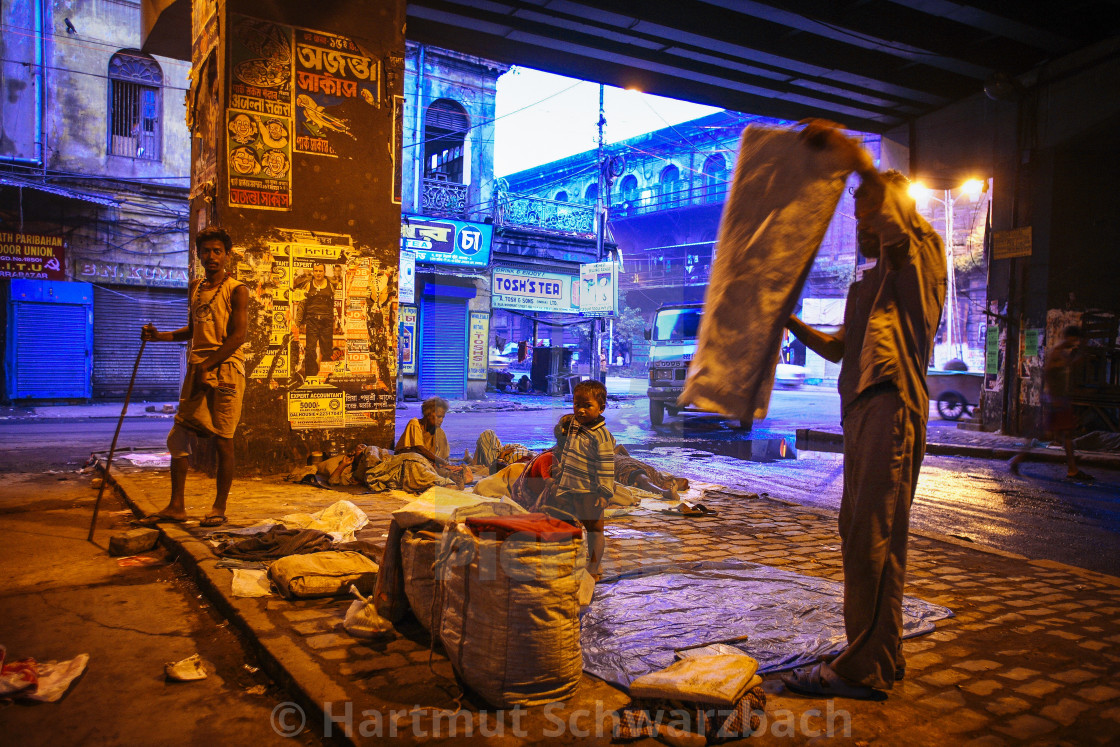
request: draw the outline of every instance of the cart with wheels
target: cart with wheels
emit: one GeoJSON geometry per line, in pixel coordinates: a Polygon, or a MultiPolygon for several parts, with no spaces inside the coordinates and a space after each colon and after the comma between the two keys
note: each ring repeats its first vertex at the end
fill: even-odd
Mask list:
{"type": "Polygon", "coordinates": [[[958,420],[964,415],[971,414],[971,408],[978,407],[984,376],[981,372],[928,370],[927,375],[927,384],[931,400],[936,401],[938,413],[944,419],[954,421],[958,420]]]}

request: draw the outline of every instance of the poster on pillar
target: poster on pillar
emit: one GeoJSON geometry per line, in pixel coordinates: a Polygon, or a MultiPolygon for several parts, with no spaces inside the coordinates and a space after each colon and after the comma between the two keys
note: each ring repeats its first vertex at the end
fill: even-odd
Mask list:
{"type": "Polygon", "coordinates": [[[295,29],[295,89],[294,96],[296,128],[295,147],[297,152],[332,157],[345,156],[349,142],[357,142],[355,123],[370,116],[374,110],[381,108],[381,62],[367,56],[353,40],[347,37],[304,29],[295,29]]]}
{"type": "Polygon", "coordinates": [[[292,28],[233,14],[231,18],[229,104],[226,117],[227,137],[227,168],[230,206],[272,210],[289,210],[291,206],[292,120],[292,28]]]}
{"type": "Polygon", "coordinates": [[[367,249],[355,246],[348,235],[280,230],[282,240],[269,242],[267,255],[251,264],[244,261],[238,268],[239,277],[245,277],[260,303],[256,324],[269,325],[269,336],[249,376],[286,395],[286,416],[293,429],[310,429],[360,427],[382,419],[395,407],[397,296],[396,268],[367,249]]]}

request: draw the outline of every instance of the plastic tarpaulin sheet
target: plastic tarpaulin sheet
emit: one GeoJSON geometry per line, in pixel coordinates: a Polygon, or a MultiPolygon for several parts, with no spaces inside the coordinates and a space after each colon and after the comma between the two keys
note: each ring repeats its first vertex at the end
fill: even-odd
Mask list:
{"type": "MultiPolygon", "coordinates": [[[[582,619],[581,641],[585,672],[627,688],[635,678],[672,664],[676,650],[748,636],[746,640],[733,643],[734,647],[759,661],[759,672],[779,671],[815,661],[822,655],[839,652],[846,643],[843,620],[843,584],[756,563],[713,561],[648,569],[600,584],[582,619]]],[[[931,632],[935,621],[954,616],[950,609],[908,596],[903,601],[904,638],[931,632]]]]}

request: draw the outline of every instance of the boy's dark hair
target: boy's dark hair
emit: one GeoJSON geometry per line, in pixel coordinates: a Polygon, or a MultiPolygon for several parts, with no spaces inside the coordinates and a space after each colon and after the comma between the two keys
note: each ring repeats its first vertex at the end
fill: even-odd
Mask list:
{"type": "Polygon", "coordinates": [[[602,382],[594,379],[587,379],[579,382],[573,389],[573,397],[582,392],[586,392],[596,400],[602,409],[606,409],[607,391],[602,382]]]}
{"type": "Polygon", "coordinates": [[[1063,334],[1066,338],[1081,339],[1082,335],[1082,329],[1076,325],[1067,326],[1063,331],[1063,334]]]}
{"type": "Polygon", "coordinates": [[[210,226],[198,233],[195,238],[195,245],[196,251],[200,250],[205,242],[217,239],[222,242],[227,253],[232,252],[232,241],[230,236],[223,228],[216,226],[210,226]]]}

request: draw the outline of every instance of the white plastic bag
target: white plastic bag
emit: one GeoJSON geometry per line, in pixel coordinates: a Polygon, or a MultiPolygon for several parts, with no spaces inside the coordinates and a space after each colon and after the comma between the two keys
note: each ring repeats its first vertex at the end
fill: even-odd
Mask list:
{"type": "Polygon", "coordinates": [[[357,598],[351,604],[346,613],[343,624],[344,629],[351,635],[358,638],[374,638],[393,633],[393,627],[391,622],[383,618],[377,613],[374,603],[374,596],[363,596],[355,586],[350,585],[350,593],[357,598]]]}

